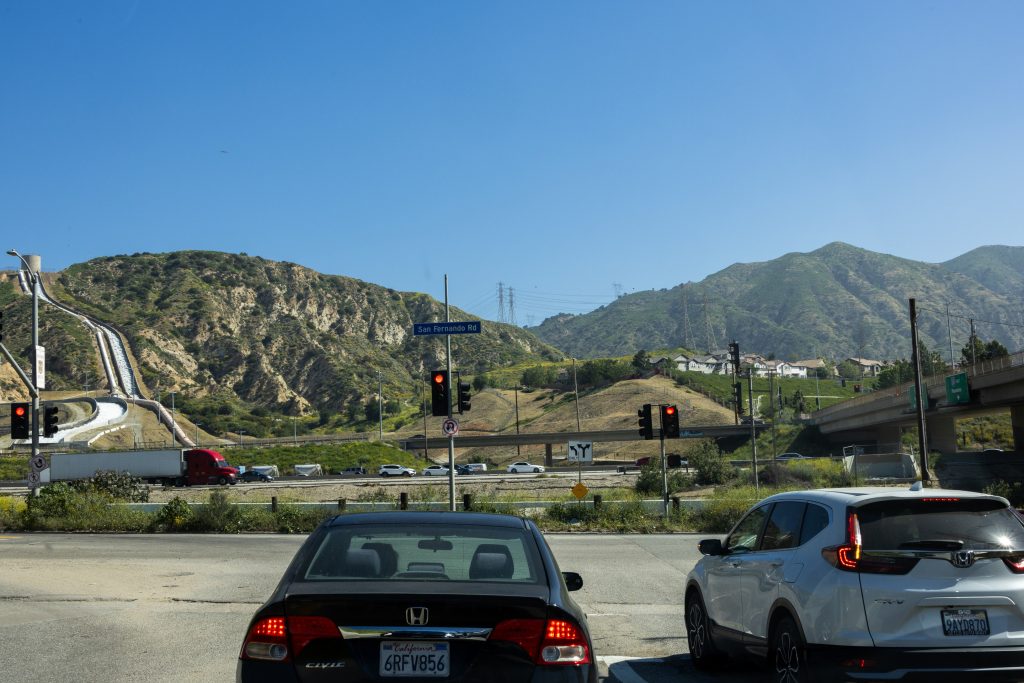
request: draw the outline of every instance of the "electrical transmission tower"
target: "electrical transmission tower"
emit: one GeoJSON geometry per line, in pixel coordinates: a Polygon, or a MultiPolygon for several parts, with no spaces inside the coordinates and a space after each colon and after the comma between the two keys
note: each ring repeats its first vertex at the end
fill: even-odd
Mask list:
{"type": "Polygon", "coordinates": [[[504,287],[502,282],[497,283],[498,305],[498,322],[502,323],[506,322],[505,314],[504,295],[504,287]]]}
{"type": "Polygon", "coordinates": [[[683,291],[684,327],[684,346],[688,349],[694,349],[692,334],[688,312],[688,302],[687,287],[683,286],[683,291]]]}
{"type": "Polygon", "coordinates": [[[706,331],[706,341],[709,353],[717,348],[717,340],[712,329],[708,307],[708,302],[706,290],[702,290],[703,296],[703,302],[704,316],[706,331]]]}
{"type": "Polygon", "coordinates": [[[509,318],[508,322],[513,325],[517,325],[516,320],[514,298],[514,291],[512,287],[508,287],[508,298],[509,318]]]}

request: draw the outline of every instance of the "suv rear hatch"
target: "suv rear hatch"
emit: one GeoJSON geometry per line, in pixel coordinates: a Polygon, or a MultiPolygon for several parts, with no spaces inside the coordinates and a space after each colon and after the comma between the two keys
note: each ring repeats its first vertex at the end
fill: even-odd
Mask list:
{"type": "Polygon", "coordinates": [[[876,646],[944,648],[1024,646],[1024,527],[1016,514],[1000,499],[993,497],[958,497],[938,496],[877,501],[850,508],[852,526],[858,526],[861,544],[858,570],[869,631],[876,646]]]}

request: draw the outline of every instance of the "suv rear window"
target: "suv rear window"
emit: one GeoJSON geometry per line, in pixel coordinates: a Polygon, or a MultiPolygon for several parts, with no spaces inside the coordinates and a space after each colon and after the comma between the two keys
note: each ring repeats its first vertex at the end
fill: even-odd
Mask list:
{"type": "Polygon", "coordinates": [[[1024,526],[1014,512],[998,501],[987,499],[939,499],[892,500],[873,503],[855,508],[859,520],[864,550],[893,550],[904,549],[945,550],[1024,549],[1024,526]]]}

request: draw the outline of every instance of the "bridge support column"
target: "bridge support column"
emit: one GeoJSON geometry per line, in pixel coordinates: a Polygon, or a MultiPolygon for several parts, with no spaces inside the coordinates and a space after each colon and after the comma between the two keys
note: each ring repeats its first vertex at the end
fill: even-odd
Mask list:
{"type": "Polygon", "coordinates": [[[955,426],[955,419],[951,416],[941,416],[933,415],[927,417],[928,446],[930,450],[935,450],[945,454],[957,452],[957,436],[955,426]]]}
{"type": "Polygon", "coordinates": [[[553,466],[553,448],[551,443],[547,443],[549,444],[545,444],[545,467],[549,468],[553,466]]]}
{"type": "Polygon", "coordinates": [[[1011,421],[1015,452],[1019,454],[1024,454],[1024,405],[1011,406],[1011,421]]]}

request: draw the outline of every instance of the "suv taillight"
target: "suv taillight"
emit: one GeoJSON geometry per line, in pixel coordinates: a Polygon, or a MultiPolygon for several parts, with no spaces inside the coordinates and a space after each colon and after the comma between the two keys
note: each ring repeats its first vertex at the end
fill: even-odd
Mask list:
{"type": "Polygon", "coordinates": [[[493,641],[505,641],[514,643],[523,649],[536,664],[543,665],[577,665],[590,663],[592,658],[582,629],[572,621],[561,619],[513,619],[500,622],[493,630],[489,639],[493,641]]]}
{"type": "Polygon", "coordinates": [[[243,644],[240,658],[247,659],[278,661],[289,661],[298,656],[307,645],[315,639],[330,638],[341,638],[340,631],[329,618],[312,616],[294,616],[292,617],[269,617],[260,620],[253,625],[243,644]]]}
{"type": "Polygon", "coordinates": [[[1024,574],[1024,556],[1018,556],[1011,557],[1004,557],[1003,560],[1007,567],[1015,574],[1024,574]]]}
{"type": "Polygon", "coordinates": [[[844,545],[826,547],[821,550],[822,557],[833,566],[840,570],[853,572],[902,575],[910,572],[919,560],[914,557],[898,557],[876,556],[862,553],[862,537],[859,522],[856,513],[850,512],[847,519],[847,541],[844,545]]]}

